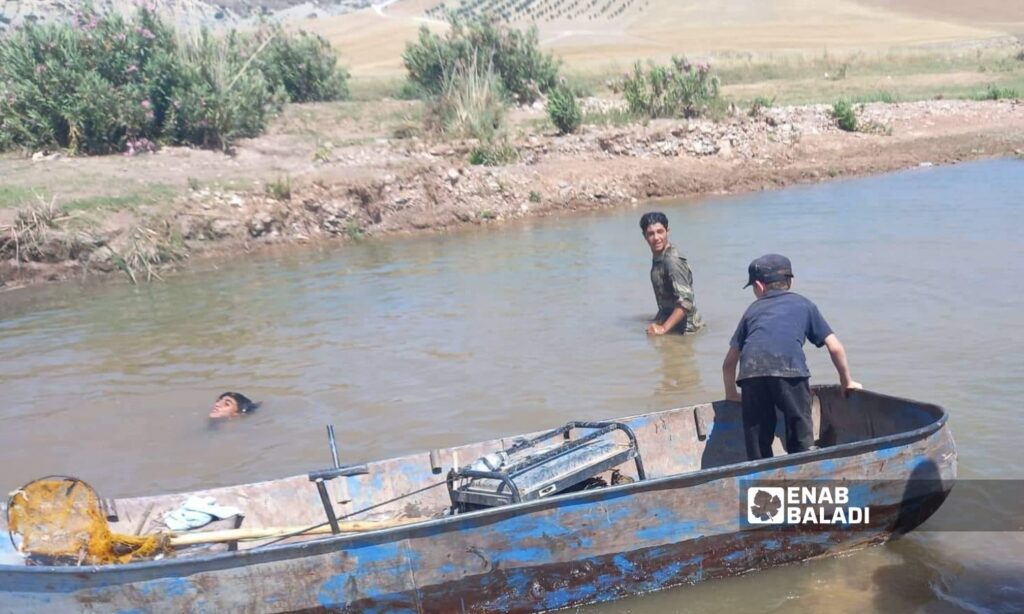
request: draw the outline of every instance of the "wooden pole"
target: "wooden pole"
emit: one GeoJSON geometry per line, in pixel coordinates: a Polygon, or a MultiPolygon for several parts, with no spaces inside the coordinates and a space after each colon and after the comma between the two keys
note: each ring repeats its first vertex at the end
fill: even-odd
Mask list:
{"type": "MultiPolygon", "coordinates": [[[[331,534],[330,526],[322,526],[311,529],[306,526],[287,527],[245,528],[191,533],[176,535],[170,538],[170,545],[178,547],[201,544],[277,538],[292,534],[301,533],[295,537],[311,535],[331,534]]],[[[365,532],[386,529],[425,521],[429,518],[406,518],[395,520],[371,521],[357,521],[339,522],[339,527],[342,533],[365,532]]]]}

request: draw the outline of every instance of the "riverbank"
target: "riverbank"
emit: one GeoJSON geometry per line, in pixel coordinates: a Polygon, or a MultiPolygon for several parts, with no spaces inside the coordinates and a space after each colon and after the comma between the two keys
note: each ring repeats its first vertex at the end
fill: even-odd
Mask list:
{"type": "MultiPolygon", "coordinates": [[[[267,136],[243,143],[233,156],[172,147],[135,156],[69,159],[41,153],[30,160],[5,160],[2,173],[7,194],[28,199],[32,192],[26,185],[80,186],[81,199],[62,205],[53,194],[36,194],[33,206],[0,208],[0,284],[8,289],[34,283],[115,274],[141,282],[169,270],[187,268],[191,259],[236,257],[271,245],[353,241],[391,234],[447,230],[473,224],[495,224],[507,219],[636,204],[647,199],[749,191],[981,158],[1020,155],[1024,152],[1024,104],[1017,101],[935,100],[900,104],[870,103],[859,110],[863,132],[844,132],[836,126],[826,105],[768,108],[754,115],[739,108],[720,120],[659,120],[640,125],[585,125],[579,134],[559,137],[545,127],[542,110],[524,109],[516,112],[512,140],[519,153],[519,163],[497,167],[472,166],[468,159],[473,142],[436,141],[416,130],[416,103],[384,102],[373,108],[373,117],[391,117],[390,139],[359,131],[367,119],[344,116],[351,108],[335,104],[296,105],[267,136]],[[116,186],[125,196],[108,196],[116,186]]],[[[593,101],[598,117],[614,118],[614,112],[600,113],[601,102],[593,101]]]]}

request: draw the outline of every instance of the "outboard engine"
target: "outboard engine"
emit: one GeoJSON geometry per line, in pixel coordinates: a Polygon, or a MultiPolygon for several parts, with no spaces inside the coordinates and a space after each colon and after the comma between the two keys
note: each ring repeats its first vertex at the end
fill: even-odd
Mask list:
{"type": "Polygon", "coordinates": [[[572,422],[528,440],[521,440],[511,447],[479,458],[466,467],[453,469],[448,473],[448,487],[452,503],[452,514],[534,500],[562,493],[608,485],[599,475],[612,469],[613,484],[631,481],[615,469],[630,460],[634,460],[638,479],[642,480],[646,477],[635,434],[622,422],[572,422]],[[610,435],[617,431],[624,433],[626,441],[617,441],[610,435]],[[580,437],[572,439],[574,428],[590,431],[580,437]],[[564,438],[562,443],[550,442],[560,435],[564,438]]]}

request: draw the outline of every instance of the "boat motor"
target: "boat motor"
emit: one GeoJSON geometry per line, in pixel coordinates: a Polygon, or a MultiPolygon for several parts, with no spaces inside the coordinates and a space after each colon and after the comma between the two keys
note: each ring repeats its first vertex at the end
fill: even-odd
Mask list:
{"type": "Polygon", "coordinates": [[[646,475],[635,435],[630,427],[620,422],[571,422],[566,425],[527,440],[520,440],[510,448],[482,456],[464,468],[453,468],[448,475],[448,488],[452,504],[452,514],[540,499],[554,495],[597,486],[608,486],[599,475],[612,469],[613,484],[630,481],[616,468],[630,460],[634,461],[638,480],[644,480],[646,475]],[[616,441],[611,435],[617,431],[625,435],[626,442],[616,441]],[[590,431],[577,438],[572,438],[575,429],[590,431]],[[550,441],[562,435],[562,444],[550,441]]]}

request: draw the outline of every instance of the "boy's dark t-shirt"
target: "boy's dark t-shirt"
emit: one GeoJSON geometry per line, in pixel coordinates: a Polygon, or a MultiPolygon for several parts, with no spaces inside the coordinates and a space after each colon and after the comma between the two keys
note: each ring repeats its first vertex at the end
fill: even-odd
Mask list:
{"type": "Polygon", "coordinates": [[[755,377],[811,377],[802,347],[806,339],[820,348],[832,331],[814,303],[801,295],[789,291],[771,290],[750,305],[739,322],[730,344],[741,352],[737,381],[755,377]]]}

